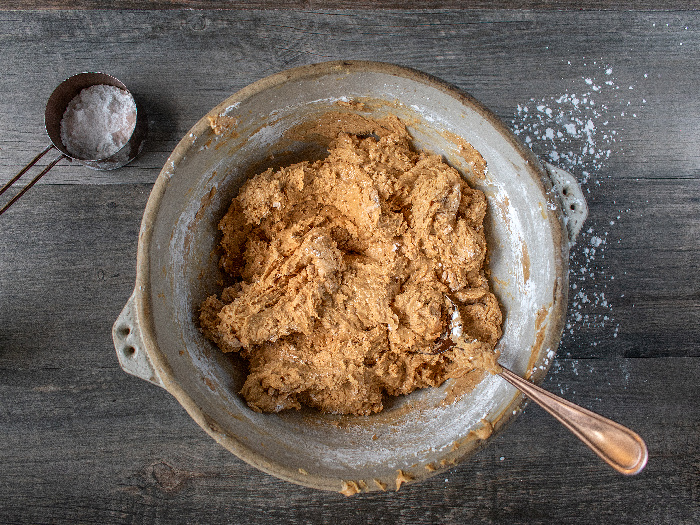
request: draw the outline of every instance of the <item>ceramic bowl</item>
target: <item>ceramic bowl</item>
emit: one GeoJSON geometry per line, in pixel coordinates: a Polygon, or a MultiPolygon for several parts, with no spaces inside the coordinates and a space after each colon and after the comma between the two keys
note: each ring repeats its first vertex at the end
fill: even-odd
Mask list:
{"type": "Polygon", "coordinates": [[[305,486],[348,493],[390,489],[434,475],[469,457],[514,418],[523,407],[523,396],[498,376],[486,375],[470,393],[456,397],[454,381],[394,399],[383,412],[370,416],[339,416],[304,410],[262,415],[250,409],[238,393],[244,381],[244,366],[234,357],[223,354],[199,332],[196,320],[199,303],[207,296],[219,292],[216,246],[220,237],[216,225],[247,176],[267,166],[321,155],[324,149],[316,142],[290,139],[289,130],[329,111],[356,112],[378,118],[393,113],[405,122],[417,148],[438,153],[468,178],[469,171],[460,153],[460,141],[467,140],[484,156],[489,169],[485,180],[468,180],[487,194],[489,206],[486,222],[492,286],[504,312],[503,335],[498,344],[502,364],[537,383],[544,377],[560,342],[567,304],[568,247],[585,215],[585,203],[574,180],[563,173],[547,170],[496,116],[466,93],[421,72],[389,64],[351,61],[322,63],[284,71],[249,85],[211,110],[185,136],[170,155],[155,184],[145,210],[139,238],[135,290],[114,326],[113,335],[120,364],[126,371],[167,389],[209,435],[244,461],[272,475],[305,486]],[[207,117],[218,117],[231,124],[215,134],[207,117]]]}

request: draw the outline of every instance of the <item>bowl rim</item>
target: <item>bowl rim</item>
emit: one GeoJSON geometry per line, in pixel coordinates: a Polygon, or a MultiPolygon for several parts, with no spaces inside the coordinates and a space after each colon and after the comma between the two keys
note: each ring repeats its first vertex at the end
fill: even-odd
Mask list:
{"type": "MultiPolygon", "coordinates": [[[[176,146],[166,161],[153,187],[145,208],[140,228],[137,251],[136,282],[133,296],[145,352],[163,386],[185,409],[192,419],[216,441],[239,458],[260,470],[280,479],[311,488],[334,491],[341,491],[345,480],[323,476],[303,473],[271,460],[249,448],[243,441],[222,432],[212,417],[205,413],[175,379],[172,371],[157,343],[151,299],[150,252],[155,221],[173,169],[184,157],[193,143],[192,137],[197,137],[209,127],[208,117],[217,115],[233,105],[276,86],[290,81],[340,73],[375,72],[409,79],[439,90],[479,113],[517,152],[525,161],[526,169],[545,195],[551,195],[552,183],[540,161],[530,149],[524,146],[500,118],[465,91],[432,75],[412,68],[384,62],[353,60],[336,60],[306,65],[278,72],[249,84],[225,99],[197,121],[176,146]]],[[[568,255],[569,245],[561,209],[558,204],[552,209],[548,206],[546,211],[554,244],[555,278],[548,328],[540,347],[557,348],[564,328],[568,293],[568,255]]],[[[517,392],[506,408],[496,416],[491,437],[483,440],[475,439],[460,448],[454,460],[433,472],[426,471],[412,481],[426,479],[458,464],[485,446],[491,438],[499,434],[527,403],[523,395],[517,392]]],[[[529,377],[537,384],[544,379],[551,364],[551,360],[529,377]]],[[[378,490],[369,486],[368,491],[378,490]]]]}

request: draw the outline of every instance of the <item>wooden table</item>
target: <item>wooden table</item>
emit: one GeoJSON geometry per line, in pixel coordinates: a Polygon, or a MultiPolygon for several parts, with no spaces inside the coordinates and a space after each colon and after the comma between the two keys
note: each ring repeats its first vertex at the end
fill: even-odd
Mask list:
{"type": "MultiPolygon", "coordinates": [[[[700,264],[700,11],[625,11],[600,1],[601,10],[461,10],[456,2],[430,3],[434,9],[378,9],[328,10],[313,2],[282,10],[188,10],[141,11],[55,10],[0,11],[0,181],[5,182],[49,142],[42,128],[45,99],[60,81],[77,72],[103,70],[125,81],[151,115],[146,151],[132,164],[115,172],[96,172],[63,161],[0,219],[0,523],[188,523],[404,523],[699,523],[700,519],[700,289],[697,278],[700,264]],[[167,392],[123,373],[117,362],[109,330],[133,288],[139,223],[151,188],[170,151],[200,117],[229,95],[253,81],[286,68],[331,59],[380,60],[418,68],[465,89],[495,111],[543,158],[573,172],[582,183],[591,212],[572,254],[568,322],[556,361],[543,385],[551,391],[635,429],[646,439],[651,454],[647,469],[631,479],[614,473],[538,407],[532,405],[484,451],[441,476],[391,492],[352,497],[315,491],[280,481],[248,466],[210,439],[167,392]]],[[[65,7],[65,2],[29,2],[30,7],[65,7]]],[[[134,1],[110,6],[145,7],[134,1]]],[[[202,6],[196,2],[178,2],[175,6],[202,6]]],[[[348,7],[332,1],[324,7],[348,7]]]]}

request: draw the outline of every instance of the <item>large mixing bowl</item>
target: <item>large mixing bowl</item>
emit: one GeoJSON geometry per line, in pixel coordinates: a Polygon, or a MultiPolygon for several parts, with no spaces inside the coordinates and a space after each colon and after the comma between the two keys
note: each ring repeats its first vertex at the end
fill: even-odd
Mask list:
{"type": "Polygon", "coordinates": [[[454,380],[396,399],[380,414],[359,417],[323,414],[310,410],[263,414],[252,411],[238,393],[245,379],[243,362],[223,354],[200,334],[196,322],[198,307],[204,298],[219,291],[216,246],[220,237],[216,225],[246,177],[271,165],[322,155],[324,149],[311,138],[290,138],[289,130],[333,110],[379,117],[394,113],[406,123],[417,148],[439,153],[469,179],[470,172],[460,149],[466,139],[484,156],[489,169],[485,180],[468,180],[487,195],[489,206],[486,222],[492,287],[504,311],[503,336],[498,344],[502,364],[537,383],[543,379],[559,344],[567,305],[568,249],[587,210],[575,181],[560,171],[546,169],[493,114],[465,93],[419,72],[388,64],[368,62],[331,62],[293,69],[265,78],[235,93],[198,122],[176,147],[157,179],[144,213],[139,239],[135,290],[114,326],[113,337],[122,368],[169,391],[206,432],[241,459],[277,477],[306,486],[348,493],[393,488],[404,482],[417,481],[444,470],[473,454],[522,410],[523,397],[499,376],[486,375],[469,393],[459,396],[454,380]],[[207,117],[213,117],[221,125],[215,134],[207,117]]]}

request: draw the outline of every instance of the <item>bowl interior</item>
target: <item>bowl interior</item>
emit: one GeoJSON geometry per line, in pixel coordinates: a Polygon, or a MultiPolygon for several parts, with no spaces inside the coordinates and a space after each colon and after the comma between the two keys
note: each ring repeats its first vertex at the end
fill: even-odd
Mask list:
{"type": "Polygon", "coordinates": [[[208,114],[231,118],[218,136],[203,117],[177,147],[163,169],[147,209],[146,246],[139,246],[139,272],[147,274],[144,302],[151,314],[154,345],[147,350],[160,375],[168,375],[167,387],[206,431],[240,458],[280,478],[316,488],[342,490],[344,481],[353,481],[361,489],[371,490],[394,485],[398,469],[412,479],[422,479],[463,459],[483,444],[485,421],[498,430],[519,410],[523,398],[498,376],[485,376],[472,391],[460,396],[454,381],[395,399],[382,413],[369,417],[325,415],[309,410],[262,415],[249,409],[238,393],[245,376],[240,362],[219,352],[197,329],[196,316],[202,299],[219,291],[216,246],[220,237],[216,225],[247,176],[268,166],[323,155],[324,148],[312,139],[289,138],[288,130],[333,110],[378,117],[394,113],[406,123],[417,148],[438,153],[469,178],[465,160],[460,155],[459,136],[471,143],[488,162],[487,180],[468,180],[488,197],[487,229],[492,287],[504,310],[503,336],[499,343],[502,364],[537,381],[544,377],[561,335],[566,285],[566,263],[558,209],[539,165],[489,113],[469,97],[419,73],[384,64],[344,63],[301,68],[265,79],[233,95],[208,114]],[[346,104],[358,100],[365,105],[346,104]]]}

